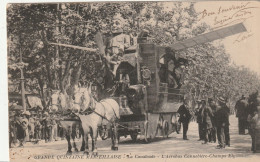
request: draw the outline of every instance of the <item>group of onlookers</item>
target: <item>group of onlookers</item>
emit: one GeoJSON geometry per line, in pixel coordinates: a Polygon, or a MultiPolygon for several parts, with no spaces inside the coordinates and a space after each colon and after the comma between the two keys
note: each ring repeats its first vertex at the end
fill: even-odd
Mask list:
{"type": "Polygon", "coordinates": [[[38,141],[45,140],[45,142],[56,141],[58,136],[59,136],[64,139],[64,132],[63,128],[58,125],[57,122],[56,115],[54,114],[50,114],[47,112],[31,112],[27,111],[23,112],[15,111],[13,111],[9,113],[9,141],[10,147],[16,146],[16,144],[20,144],[17,146],[22,146],[27,142],[33,142],[36,144],[40,142],[38,141]]]}
{"type": "MultiPolygon", "coordinates": [[[[201,144],[215,143],[218,141],[217,149],[222,149],[226,147],[226,146],[230,147],[230,139],[229,128],[230,124],[229,122],[230,108],[227,106],[226,101],[223,97],[219,97],[216,102],[211,98],[199,100],[197,102],[194,115],[195,114],[198,125],[199,138],[198,140],[204,142],[201,144]]],[[[255,151],[255,131],[254,126],[258,119],[258,108],[260,105],[260,97],[258,94],[258,90],[250,95],[249,99],[243,96],[237,102],[235,106],[236,114],[238,118],[239,134],[245,134],[245,129],[248,129],[250,134],[252,138],[252,151],[255,151]]],[[[188,100],[184,99],[183,104],[179,107],[178,112],[180,115],[179,122],[181,122],[183,126],[183,139],[188,141],[187,134],[188,126],[193,114],[191,110],[188,105],[188,100]]]]}
{"type": "Polygon", "coordinates": [[[236,116],[238,119],[238,132],[240,135],[244,135],[246,134],[245,130],[248,129],[248,133],[251,135],[252,141],[252,145],[251,150],[255,152],[256,150],[256,125],[259,119],[259,114],[258,110],[260,109],[260,96],[258,91],[255,92],[248,96],[248,98],[243,95],[242,96],[236,103],[235,108],[236,112],[236,116]]]}
{"type": "MultiPolygon", "coordinates": [[[[195,109],[195,113],[197,120],[199,131],[199,140],[205,141],[203,143],[203,144],[207,144],[209,142],[216,142],[218,138],[218,142],[219,144],[216,148],[220,149],[225,148],[225,145],[230,146],[229,124],[229,113],[230,113],[229,109],[226,104],[224,99],[221,96],[218,100],[217,105],[210,97],[207,102],[205,99],[199,100],[197,102],[197,108],[195,109]]],[[[189,123],[192,116],[192,113],[188,105],[188,101],[184,99],[183,103],[178,110],[178,113],[180,114],[179,123],[180,121],[183,125],[183,138],[184,140],[188,140],[187,136],[187,132],[189,123]]]]}
{"type": "Polygon", "coordinates": [[[195,110],[195,114],[197,118],[197,120],[199,131],[199,140],[204,140],[203,144],[208,144],[206,143],[210,142],[216,143],[217,139],[219,144],[216,148],[221,149],[226,147],[224,146],[229,146],[230,148],[229,122],[229,118],[230,110],[226,104],[225,98],[219,97],[216,103],[212,98],[208,98],[208,100],[198,100],[197,103],[197,107],[195,110]]]}

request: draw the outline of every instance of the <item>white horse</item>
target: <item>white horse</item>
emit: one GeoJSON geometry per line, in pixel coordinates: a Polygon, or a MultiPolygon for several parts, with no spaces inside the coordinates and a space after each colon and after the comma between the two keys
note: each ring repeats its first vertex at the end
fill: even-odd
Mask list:
{"type": "MultiPolygon", "coordinates": [[[[80,120],[73,118],[75,119],[72,119],[68,118],[70,119],[59,120],[58,123],[64,128],[65,132],[66,139],[68,143],[68,149],[67,154],[71,154],[72,152],[71,150],[72,148],[70,140],[71,138],[73,141],[73,147],[76,152],[78,152],[78,150],[75,142],[75,138],[80,134],[82,135],[82,145],[80,151],[84,151],[85,149],[84,133],[82,129],[81,122],[80,120]]],[[[51,99],[51,111],[56,112],[58,111],[67,113],[68,116],[70,114],[68,113],[75,111],[77,112],[78,111],[72,108],[74,108],[73,104],[73,100],[65,93],[63,93],[59,91],[56,91],[52,94],[51,99]]]]}
{"type": "Polygon", "coordinates": [[[86,143],[85,146],[85,154],[89,154],[88,139],[88,135],[89,133],[92,139],[92,148],[93,154],[97,155],[97,150],[96,143],[98,135],[98,129],[105,126],[109,128],[111,136],[112,144],[111,149],[114,150],[118,150],[117,126],[117,122],[120,117],[119,114],[119,106],[117,102],[113,99],[108,98],[100,101],[101,102],[97,102],[94,98],[91,93],[91,86],[88,87],[90,88],[80,88],[78,89],[76,88],[74,104],[75,108],[80,108],[80,113],[77,115],[79,116],[82,123],[82,127],[84,131],[84,138],[86,143]]]}

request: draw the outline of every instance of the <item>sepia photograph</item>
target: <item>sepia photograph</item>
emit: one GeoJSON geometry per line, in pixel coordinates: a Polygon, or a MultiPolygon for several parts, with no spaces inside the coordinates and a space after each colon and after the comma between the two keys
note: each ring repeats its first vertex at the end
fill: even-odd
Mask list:
{"type": "Polygon", "coordinates": [[[8,105],[2,108],[8,110],[8,130],[9,162],[42,162],[99,161],[136,161],[145,160],[158,161],[191,160],[195,161],[228,160],[244,160],[257,161],[260,157],[260,16],[260,1],[130,1],[54,2],[21,2],[5,3],[6,39],[7,62],[2,63],[7,69],[8,91],[8,105]]]}

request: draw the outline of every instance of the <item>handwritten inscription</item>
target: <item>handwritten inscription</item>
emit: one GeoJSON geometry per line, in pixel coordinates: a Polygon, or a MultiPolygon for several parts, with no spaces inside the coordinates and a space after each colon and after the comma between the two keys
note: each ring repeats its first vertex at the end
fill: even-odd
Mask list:
{"type": "Polygon", "coordinates": [[[245,20],[251,17],[252,13],[250,10],[248,10],[242,9],[238,11],[231,15],[227,16],[220,17],[216,16],[214,19],[214,25],[229,25],[225,23],[228,23],[226,22],[232,23],[232,22],[240,20],[241,21],[245,20]]]}
{"type": "Polygon", "coordinates": [[[227,8],[223,8],[221,5],[217,10],[218,11],[209,11],[206,9],[205,9],[200,13],[201,17],[200,19],[204,19],[205,17],[214,16],[232,11],[239,10],[246,8],[250,3],[251,2],[246,2],[248,3],[242,3],[239,5],[233,5],[227,8]]]}
{"type": "Polygon", "coordinates": [[[200,13],[199,20],[201,20],[207,18],[212,17],[213,29],[221,28],[222,27],[232,24],[236,23],[243,22],[248,19],[254,17],[253,10],[259,8],[249,4],[252,4],[249,2],[242,2],[238,5],[232,5],[228,7],[221,7],[223,6],[217,7],[215,11],[209,11],[206,9],[205,9],[201,12],[200,13]]]}
{"type": "Polygon", "coordinates": [[[233,43],[238,43],[243,41],[253,36],[254,34],[250,32],[246,32],[248,33],[243,33],[239,34],[233,43]]]}

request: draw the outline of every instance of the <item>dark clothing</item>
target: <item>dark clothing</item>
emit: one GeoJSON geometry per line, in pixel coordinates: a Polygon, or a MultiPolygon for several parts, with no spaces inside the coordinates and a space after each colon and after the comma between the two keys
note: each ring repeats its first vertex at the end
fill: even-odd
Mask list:
{"type": "Polygon", "coordinates": [[[230,138],[229,129],[229,125],[225,126],[224,128],[225,142],[226,145],[230,146],[230,138]]]}
{"type": "Polygon", "coordinates": [[[191,118],[191,115],[189,109],[186,105],[185,106],[184,104],[180,106],[177,112],[178,113],[180,114],[179,122],[189,122],[191,118]]]}
{"type": "MultiPolygon", "coordinates": [[[[252,139],[252,143],[251,150],[254,152],[258,151],[257,150],[257,143],[256,143],[258,139],[257,140],[256,127],[257,122],[256,115],[259,114],[258,109],[258,108],[260,105],[260,98],[259,94],[253,94],[257,96],[254,96],[252,97],[250,102],[249,103],[248,109],[249,115],[248,114],[249,129],[249,133],[252,139]]],[[[259,115],[258,118],[259,120],[259,115]]]]}
{"type": "Polygon", "coordinates": [[[218,126],[217,129],[217,134],[218,142],[220,146],[220,147],[225,148],[225,140],[224,127],[220,126],[218,126]]]}
{"type": "Polygon", "coordinates": [[[236,113],[236,117],[240,118],[242,121],[242,119],[246,120],[247,119],[247,115],[246,111],[247,113],[248,101],[247,103],[246,99],[241,99],[237,101],[235,107],[236,113]]]}
{"type": "Polygon", "coordinates": [[[52,129],[51,120],[49,117],[47,117],[42,120],[42,124],[44,129],[44,135],[43,133],[44,137],[44,138],[46,142],[51,140],[52,133],[52,129]]]}
{"type": "Polygon", "coordinates": [[[205,143],[209,142],[211,129],[206,129],[202,130],[204,131],[204,139],[205,143]]]}
{"type": "Polygon", "coordinates": [[[202,117],[203,131],[205,143],[207,143],[209,141],[209,137],[210,131],[212,128],[212,122],[211,117],[212,119],[213,115],[211,108],[204,106],[202,109],[202,113],[201,115],[202,117]]]}
{"type": "Polygon", "coordinates": [[[225,147],[226,143],[230,144],[229,129],[229,109],[226,105],[222,105],[218,107],[216,112],[215,115],[217,131],[218,140],[219,144],[221,147],[225,147]]]}
{"type": "Polygon", "coordinates": [[[242,99],[238,100],[235,106],[236,113],[236,117],[238,117],[238,122],[239,134],[245,134],[245,130],[247,127],[247,123],[248,109],[247,111],[248,107],[248,101],[247,103],[246,99],[242,99]]]}
{"type": "Polygon", "coordinates": [[[177,112],[180,114],[179,123],[180,121],[183,125],[183,139],[187,139],[187,137],[188,125],[191,118],[191,115],[189,109],[186,105],[185,106],[184,104],[180,106],[177,112]]]}
{"type": "Polygon", "coordinates": [[[215,116],[217,109],[217,105],[215,103],[211,102],[209,105],[212,111],[213,115],[211,119],[212,121],[212,128],[210,132],[210,136],[209,140],[210,142],[212,141],[216,142],[217,131],[216,122],[216,116],[215,118],[216,114],[215,116]]]}
{"type": "Polygon", "coordinates": [[[198,124],[199,134],[199,138],[200,140],[204,140],[205,138],[204,137],[204,133],[203,128],[204,128],[202,123],[200,123],[198,124]]]}
{"type": "Polygon", "coordinates": [[[184,122],[182,123],[183,127],[183,139],[187,139],[187,135],[188,127],[189,123],[188,122],[184,122]]]}
{"type": "Polygon", "coordinates": [[[206,107],[202,108],[202,116],[201,114],[202,118],[202,122],[204,126],[205,129],[211,129],[212,127],[212,119],[210,119],[214,116],[213,115],[212,111],[210,107],[206,107]]]}
{"type": "Polygon", "coordinates": [[[229,125],[229,114],[226,108],[224,107],[219,107],[216,112],[215,114],[216,126],[219,127],[224,127],[225,125],[229,125]]]}
{"type": "Polygon", "coordinates": [[[201,108],[197,108],[195,113],[198,125],[199,139],[200,140],[204,140],[203,127],[202,119],[201,112],[202,114],[202,109],[201,108]]]}
{"type": "Polygon", "coordinates": [[[247,124],[248,126],[247,120],[245,120],[238,118],[238,122],[239,134],[245,134],[245,129],[247,129],[247,124]]]}
{"type": "Polygon", "coordinates": [[[209,140],[211,143],[211,141],[216,142],[217,129],[214,125],[212,129],[211,128],[209,140]]]}
{"type": "Polygon", "coordinates": [[[202,115],[202,109],[201,108],[197,108],[195,113],[197,121],[197,123],[202,123],[202,118],[201,113],[202,115]]]}

